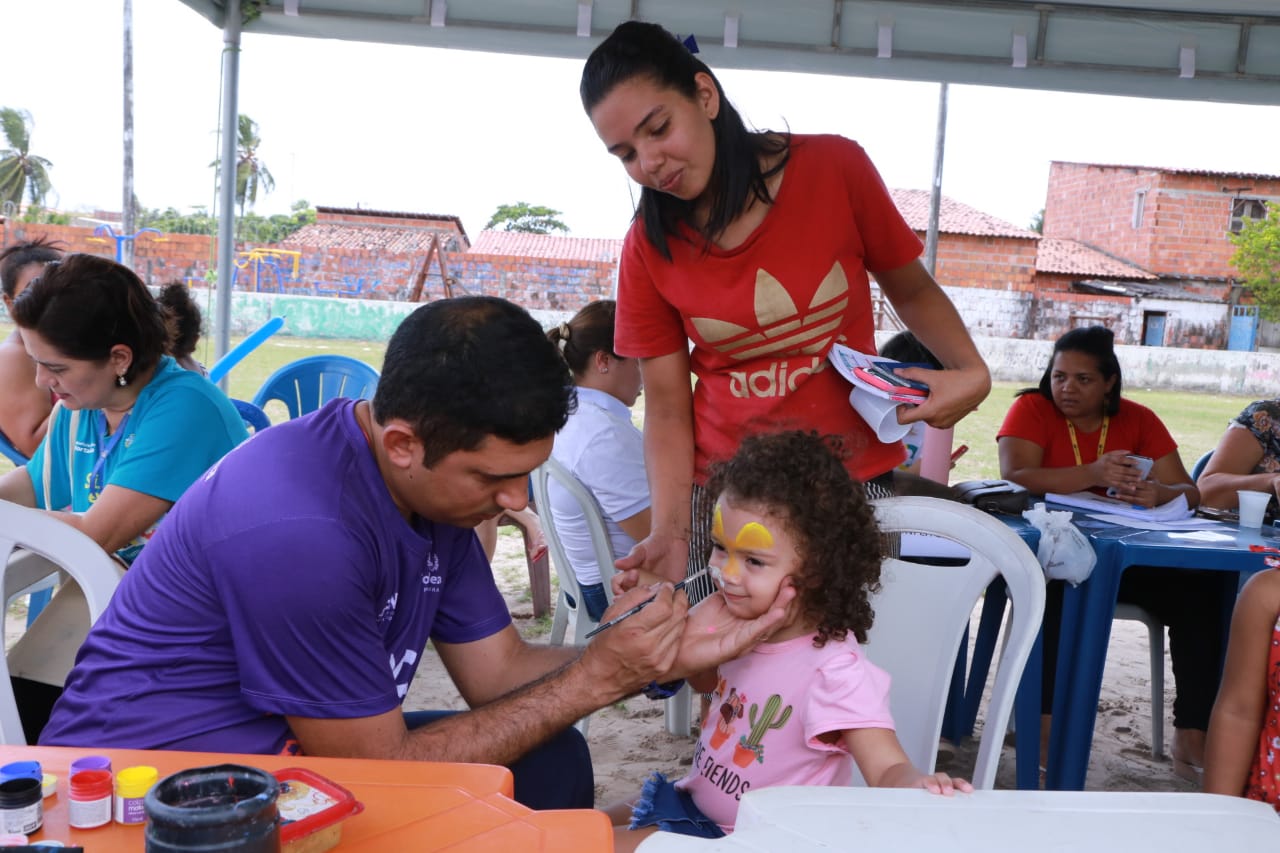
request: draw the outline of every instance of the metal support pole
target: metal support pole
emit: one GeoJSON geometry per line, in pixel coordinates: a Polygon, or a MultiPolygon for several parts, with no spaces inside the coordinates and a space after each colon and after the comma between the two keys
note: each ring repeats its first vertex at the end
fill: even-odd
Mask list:
{"type": "Polygon", "coordinates": [[[948,83],[943,81],[940,85],[937,128],[928,222],[925,245],[925,265],[931,276],[936,276],[936,267],[940,212],[942,179],[946,131],[948,92],[948,83]]]}
{"type": "MultiPolygon", "coordinates": [[[[219,176],[219,206],[217,284],[215,311],[215,361],[229,351],[232,280],[235,245],[235,204],[238,113],[238,68],[241,28],[241,0],[226,0],[223,27],[223,78],[221,130],[222,134],[219,176]]],[[[221,383],[225,392],[228,383],[225,377],[221,383]]]]}

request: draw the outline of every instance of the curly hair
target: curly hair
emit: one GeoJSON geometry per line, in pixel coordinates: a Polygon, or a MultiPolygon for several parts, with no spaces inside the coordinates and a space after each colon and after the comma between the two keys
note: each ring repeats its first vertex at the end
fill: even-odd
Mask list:
{"type": "Polygon", "coordinates": [[[875,617],[868,598],[878,590],[883,552],[881,535],[861,484],[851,479],[841,459],[846,455],[840,438],[811,432],[791,431],[748,436],[731,459],[713,467],[706,491],[752,505],[780,520],[794,539],[804,572],[793,578],[802,617],[817,624],[815,646],[822,647],[830,638],[841,642],[850,632],[863,643],[875,617]]]}

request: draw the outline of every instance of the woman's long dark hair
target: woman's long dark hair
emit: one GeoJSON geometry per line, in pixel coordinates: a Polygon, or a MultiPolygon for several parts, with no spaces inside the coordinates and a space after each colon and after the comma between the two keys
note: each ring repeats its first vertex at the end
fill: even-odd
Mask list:
{"type": "Polygon", "coordinates": [[[1038,393],[1049,401],[1053,402],[1051,379],[1054,361],[1060,352],[1079,352],[1092,357],[1096,360],[1099,370],[1105,381],[1115,377],[1115,383],[1105,399],[1105,415],[1114,416],[1119,411],[1122,388],[1122,373],[1114,347],[1114,333],[1105,327],[1095,326],[1072,329],[1057,339],[1051,357],[1038,386],[1020,390],[1017,396],[1029,393],[1038,393]]]}
{"type": "Polygon", "coordinates": [[[636,215],[642,220],[647,238],[668,261],[671,257],[667,236],[678,234],[678,225],[685,224],[704,237],[707,249],[746,208],[751,197],[765,204],[773,203],[766,181],[784,168],[789,157],[790,135],[750,131],[726,96],[720,82],[705,64],[694,56],[675,36],[657,24],[629,21],[618,26],[608,38],[592,51],[583,69],[579,94],[588,115],[617,85],[643,75],[659,86],[675,90],[691,100],[696,94],[695,74],[705,73],[712,79],[720,99],[720,109],[712,123],[715,140],[715,160],[708,188],[711,202],[707,221],[700,228],[694,220],[694,203],[648,188],[642,188],[636,215]],[[761,169],[762,158],[780,156],[768,170],[761,169]]]}

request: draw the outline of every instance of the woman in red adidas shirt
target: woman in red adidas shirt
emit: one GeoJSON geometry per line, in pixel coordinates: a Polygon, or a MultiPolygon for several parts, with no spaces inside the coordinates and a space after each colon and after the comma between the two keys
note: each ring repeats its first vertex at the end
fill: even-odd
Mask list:
{"type": "Polygon", "coordinates": [[[709,69],[661,26],[633,21],[620,25],[590,56],[582,74],[581,99],[600,138],[642,188],[639,206],[620,261],[616,345],[619,354],[643,359],[646,459],[652,495],[652,531],[622,565],[645,568],[672,580],[685,576],[687,562],[704,566],[711,509],[700,488],[711,462],[731,457],[743,436],[763,431],[800,428],[841,435],[850,452],[849,471],[865,483],[890,473],[905,457],[901,443],[881,444],[848,403],[849,387],[825,359],[836,340],[867,353],[875,353],[868,272],[872,272],[899,315],[948,369],[945,374],[906,370],[906,377],[935,383],[927,402],[899,417],[947,428],[976,407],[990,390],[990,376],[951,302],[918,260],[921,248],[861,147],[842,137],[750,132],[709,69]]]}

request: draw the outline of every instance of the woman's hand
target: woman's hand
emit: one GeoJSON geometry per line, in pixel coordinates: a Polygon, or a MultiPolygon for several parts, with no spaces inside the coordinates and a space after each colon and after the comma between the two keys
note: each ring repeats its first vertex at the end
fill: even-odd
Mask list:
{"type": "Polygon", "coordinates": [[[655,531],[646,538],[638,542],[627,555],[615,561],[615,566],[618,571],[623,572],[638,570],[655,579],[675,583],[685,578],[689,559],[689,549],[687,540],[655,531]]]}
{"type": "Polygon", "coordinates": [[[918,406],[904,405],[899,407],[898,416],[899,422],[905,424],[923,420],[930,426],[940,429],[952,427],[965,416],[974,411],[990,392],[991,384],[990,374],[985,365],[980,364],[971,367],[938,371],[924,368],[904,368],[894,371],[905,378],[929,385],[929,397],[918,406]]]}
{"type": "Polygon", "coordinates": [[[1127,457],[1131,455],[1130,450],[1113,450],[1103,454],[1092,463],[1084,467],[1089,471],[1095,486],[1106,488],[1114,488],[1126,498],[1133,492],[1134,486],[1142,479],[1139,470],[1130,463],[1127,457]]]}

